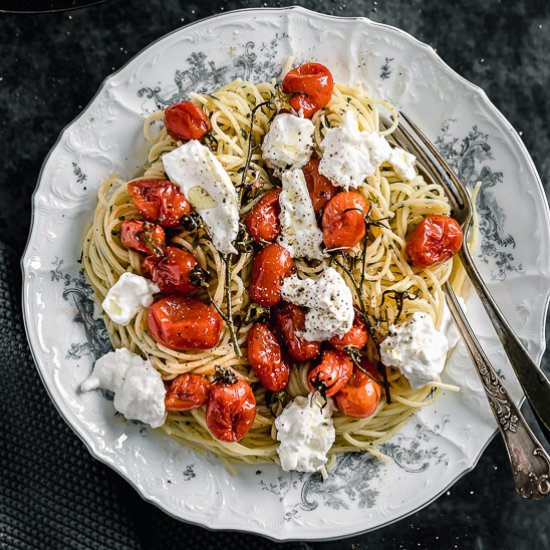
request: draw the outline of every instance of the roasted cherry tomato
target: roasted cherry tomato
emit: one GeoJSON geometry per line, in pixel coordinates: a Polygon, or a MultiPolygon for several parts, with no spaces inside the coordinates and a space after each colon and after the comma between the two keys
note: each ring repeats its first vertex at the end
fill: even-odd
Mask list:
{"type": "Polygon", "coordinates": [[[344,351],[344,348],[351,346],[361,349],[366,346],[369,336],[365,323],[360,319],[357,316],[352,327],[343,337],[335,336],[329,340],[330,344],[338,351],[344,351]]]}
{"type": "Polygon", "coordinates": [[[442,263],[453,257],[460,249],[462,244],[463,234],[460,226],[456,220],[447,216],[439,215],[425,217],[412,232],[407,240],[406,252],[410,263],[413,267],[428,267],[442,263]]]}
{"type": "Polygon", "coordinates": [[[164,227],[172,227],[178,225],[180,218],[191,211],[191,206],[184,196],[179,190],[177,186],[170,181],[157,179],[132,181],[128,185],[128,191],[134,203],[144,219],[157,223],[164,227]]]}
{"type": "Polygon", "coordinates": [[[331,72],[324,66],[318,63],[308,63],[297,67],[287,73],[281,85],[282,92],[290,95],[289,102],[292,108],[297,112],[302,111],[304,118],[311,118],[313,114],[322,108],[330,101],[334,86],[333,78],[331,72]]]}
{"type": "Polygon", "coordinates": [[[360,194],[356,192],[340,192],[328,202],[322,218],[323,240],[328,249],[342,248],[345,249],[353,247],[365,236],[366,228],[366,223],[364,218],[369,212],[370,206],[366,199],[360,194]]]}
{"type": "Polygon", "coordinates": [[[237,380],[231,383],[222,381],[212,384],[206,410],[206,423],[213,436],[222,441],[233,442],[239,441],[245,436],[252,426],[255,418],[256,406],[255,396],[249,384],[243,380],[237,380]]]}
{"type": "Polygon", "coordinates": [[[249,293],[251,300],[263,306],[275,306],[281,299],[281,289],[284,279],[294,272],[295,265],[289,252],[278,244],[274,243],[265,247],[255,255],[252,266],[252,282],[249,289],[249,293]]]}
{"type": "Polygon", "coordinates": [[[262,323],[255,323],[250,330],[248,336],[248,359],[251,366],[261,383],[266,389],[274,392],[278,392],[284,390],[288,383],[290,372],[289,366],[282,356],[281,352],[281,348],[276,338],[267,325],[262,323]]]}
{"type": "Polygon", "coordinates": [[[279,220],[280,209],[279,202],[280,188],[275,188],[266,192],[256,204],[243,221],[253,239],[257,242],[265,241],[274,242],[278,236],[281,230],[279,220]]]}
{"type": "MultiPolygon", "coordinates": [[[[336,403],[339,410],[344,414],[351,417],[364,418],[370,416],[375,411],[382,393],[381,385],[371,377],[355,367],[351,379],[335,396],[336,403]]],[[[364,360],[361,365],[376,374],[376,369],[364,360]]]]}
{"type": "Polygon", "coordinates": [[[169,296],[160,299],[150,306],[147,317],[147,322],[150,333],[157,342],[175,350],[198,349],[210,349],[216,346],[219,342],[223,327],[223,322],[222,318],[211,305],[206,304],[194,298],[181,296],[169,296]]]}
{"type": "Polygon", "coordinates": [[[210,386],[209,381],[203,376],[191,373],[185,373],[180,375],[176,378],[168,385],[165,400],[166,410],[171,412],[191,410],[205,405],[207,400],[210,386]]]}
{"type": "Polygon", "coordinates": [[[165,233],[162,227],[152,223],[139,220],[124,220],[120,227],[120,239],[122,244],[128,247],[147,254],[160,255],[163,253],[165,242],[165,233]]]}
{"type": "Polygon", "coordinates": [[[200,266],[194,255],[187,251],[173,246],[167,246],[164,251],[164,256],[156,256],[152,255],[145,258],[142,264],[142,270],[145,275],[149,275],[155,284],[160,288],[161,292],[168,294],[187,294],[195,291],[206,278],[206,273],[200,266]]]}
{"type": "Polygon", "coordinates": [[[314,392],[324,387],[327,396],[333,396],[345,386],[351,378],[353,370],[353,363],[351,359],[347,354],[340,352],[331,350],[323,351],[321,362],[310,370],[308,374],[308,384],[310,391],[314,392]]]}
{"type": "Polygon", "coordinates": [[[313,155],[307,164],[302,168],[311,200],[315,214],[317,214],[324,209],[326,205],[338,192],[338,188],[331,183],[329,179],[319,173],[318,168],[320,161],[319,157],[313,155]]]}
{"type": "Polygon", "coordinates": [[[285,302],[278,307],[275,312],[275,321],[282,340],[287,344],[287,350],[291,357],[300,362],[311,360],[318,356],[320,349],[320,343],[306,340],[299,335],[305,328],[305,312],[298,306],[285,302]]]}
{"type": "Polygon", "coordinates": [[[165,127],[168,133],[173,139],[183,141],[194,139],[199,140],[210,130],[211,126],[209,121],[206,115],[200,107],[190,101],[185,101],[169,106],[164,113],[164,119],[165,127]]]}

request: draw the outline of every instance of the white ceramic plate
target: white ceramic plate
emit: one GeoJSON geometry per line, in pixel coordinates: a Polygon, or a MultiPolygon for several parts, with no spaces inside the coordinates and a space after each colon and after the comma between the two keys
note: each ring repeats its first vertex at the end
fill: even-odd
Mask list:
{"type": "MultiPolygon", "coordinates": [[[[35,196],[33,225],[24,259],[24,310],[29,340],[41,377],[61,414],[98,459],[112,466],[146,498],[177,518],[213,528],[252,531],[278,540],[339,538],[379,527],[412,513],[432,501],[475,464],[496,429],[474,370],[460,345],[445,370],[445,380],[461,385],[461,393],[444,395],[435,405],[423,411],[382,449],[394,459],[384,463],[358,454],[342,455],[327,481],[314,474],[284,473],[276,466],[242,467],[233,478],[214,457],[199,456],[162,435],[115,415],[112,403],[97,392],[80,394],[76,388],[91,370],[94,359],[109,349],[110,343],[81,274],[79,260],[84,232],[91,222],[100,180],[113,171],[128,179],[137,173],[145,160],[146,144],[142,136],[143,115],[185,97],[189,91],[211,91],[237,77],[259,81],[275,78],[290,55],[297,63],[315,59],[329,67],[339,82],[362,80],[372,93],[402,106],[431,136],[467,184],[484,181],[478,205],[482,236],[476,261],[499,304],[538,362],[544,350],[543,330],[550,284],[550,244],[548,207],[534,166],[518,136],[481,90],[454,73],[431,49],[402,31],[364,19],[338,18],[294,8],[238,11],[207,19],[183,28],[154,43],[106,81],[88,107],[63,132],[44,165],[35,196]]],[[[522,395],[477,300],[470,300],[469,319],[517,402],[522,395]]]]}

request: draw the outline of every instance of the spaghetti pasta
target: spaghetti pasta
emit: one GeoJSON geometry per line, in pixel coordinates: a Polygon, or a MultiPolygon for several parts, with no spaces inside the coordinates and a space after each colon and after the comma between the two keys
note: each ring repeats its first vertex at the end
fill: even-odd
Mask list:
{"type": "MultiPolygon", "coordinates": [[[[437,328],[442,324],[444,303],[442,286],[452,274],[453,261],[421,270],[411,267],[405,257],[406,238],[410,228],[427,215],[449,215],[450,208],[442,188],[419,176],[411,182],[403,182],[389,164],[384,164],[357,189],[371,205],[368,241],[355,247],[345,255],[320,261],[295,260],[299,276],[317,277],[329,263],[340,272],[352,290],[355,305],[364,304],[375,337],[369,340],[367,352],[371,360],[377,356],[377,345],[387,334],[389,326],[397,321],[400,309],[396,296],[401,295],[402,321],[419,311],[432,317],[437,328]]],[[[224,313],[228,313],[226,294],[226,270],[230,268],[229,294],[240,354],[232,347],[230,331],[225,328],[218,346],[210,350],[175,351],[156,342],[148,332],[144,309],[125,327],[104,318],[114,348],[125,347],[150,359],[166,381],[188,372],[212,376],[216,365],[230,370],[251,383],[258,382],[247,361],[247,335],[252,323],[246,316],[251,304],[248,293],[251,277],[252,253],[243,249],[239,255],[230,255],[226,262],[214,247],[204,229],[189,231],[180,228],[169,242],[194,254],[202,268],[211,273],[208,289],[197,290],[198,298],[209,299],[224,313]]],[[[210,94],[191,94],[191,99],[205,111],[211,123],[209,146],[235,185],[241,200],[241,219],[256,203],[255,191],[273,188],[274,182],[262,159],[260,146],[274,114],[277,89],[274,83],[255,84],[237,80],[210,94]]],[[[125,270],[141,275],[141,259],[138,253],[121,245],[119,235],[121,220],[141,218],[129,194],[126,182],[113,174],[104,180],[98,189],[98,202],[93,222],[84,240],[82,262],[85,275],[98,301],[102,301],[110,288],[125,270]]],[[[433,402],[444,389],[456,389],[437,380],[420,389],[412,389],[399,370],[388,368],[387,377],[391,392],[391,404],[383,399],[369,418],[352,418],[335,411],[333,418],[337,437],[330,454],[352,451],[364,451],[383,459],[377,446],[392,437],[417,410],[433,402]]],[[[253,427],[239,443],[227,443],[214,438],[208,430],[203,409],[169,414],[161,430],[197,451],[209,451],[230,462],[278,462],[274,417],[283,410],[279,402],[270,410],[266,401],[266,390],[259,384],[253,384],[257,409],[253,427]]],[[[397,125],[397,112],[389,102],[370,98],[362,88],[337,84],[329,103],[313,116],[315,149],[320,156],[322,139],[330,128],[342,126],[345,112],[353,111],[361,130],[380,131],[380,109],[387,111],[393,119],[393,125],[379,134],[390,135],[397,125]]],[[[139,179],[166,178],[161,156],[179,146],[158,123],[164,118],[160,110],[145,119],[144,134],[150,145],[147,163],[139,179]]],[[[287,391],[291,397],[308,394],[307,374],[311,364],[293,364],[287,391]]]]}

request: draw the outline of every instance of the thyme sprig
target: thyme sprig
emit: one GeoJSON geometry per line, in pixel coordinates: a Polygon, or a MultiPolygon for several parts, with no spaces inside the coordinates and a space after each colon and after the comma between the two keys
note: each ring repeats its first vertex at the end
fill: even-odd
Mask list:
{"type": "Polygon", "coordinates": [[[265,401],[267,409],[274,418],[276,415],[274,412],[274,408],[277,404],[281,404],[284,408],[291,400],[290,396],[285,390],[278,392],[266,391],[265,396],[265,401]]]}
{"type": "Polygon", "coordinates": [[[244,253],[252,253],[254,249],[253,246],[255,241],[250,235],[248,230],[244,224],[245,223],[239,222],[239,231],[236,238],[235,243],[235,247],[239,252],[244,253]]]}
{"type": "Polygon", "coordinates": [[[227,313],[224,313],[214,300],[212,296],[207,282],[205,278],[201,279],[197,278],[193,284],[197,283],[197,286],[204,289],[212,306],[222,318],[228,328],[233,348],[236,355],[241,357],[242,355],[237,339],[232,316],[231,291],[230,292],[231,272],[230,261],[227,255],[223,255],[222,258],[226,266],[225,289],[225,298],[227,305],[227,313]]]}
{"type": "Polygon", "coordinates": [[[242,354],[238,342],[233,321],[232,311],[231,290],[230,286],[231,284],[231,260],[229,255],[223,255],[222,257],[226,267],[225,272],[225,288],[227,308],[227,316],[226,323],[228,327],[233,347],[236,355],[240,357],[242,354]]]}
{"type": "Polygon", "coordinates": [[[222,383],[232,385],[237,382],[237,378],[235,374],[232,370],[224,368],[216,364],[215,368],[215,372],[213,382],[217,384],[218,383],[222,383]]]}
{"type": "Polygon", "coordinates": [[[251,110],[250,123],[248,135],[248,139],[247,154],[241,177],[240,187],[244,189],[246,185],[246,181],[249,169],[253,151],[253,138],[254,120],[256,112],[263,107],[268,106],[271,108],[275,108],[274,100],[270,99],[261,103],[257,105],[251,110]]]}
{"type": "Polygon", "coordinates": [[[201,141],[211,150],[213,151],[218,149],[218,141],[213,134],[212,130],[208,131],[203,137],[201,141]]]}
{"type": "Polygon", "coordinates": [[[371,371],[367,370],[362,364],[362,359],[367,356],[363,351],[356,346],[350,346],[352,345],[344,347],[344,351],[350,358],[356,367],[362,372],[370,378],[379,384],[383,385],[383,381],[373,375],[371,371]]]}
{"type": "Polygon", "coordinates": [[[271,316],[271,312],[270,307],[262,306],[254,302],[252,302],[249,306],[247,313],[241,317],[236,329],[237,338],[240,333],[242,329],[243,325],[253,322],[265,323],[269,322],[271,316]]]}
{"type": "Polygon", "coordinates": [[[382,373],[383,380],[382,384],[385,390],[386,400],[388,404],[391,404],[391,393],[387,375],[387,371],[380,359],[381,355],[379,345],[375,337],[363,298],[362,293],[362,289],[352,271],[353,259],[347,254],[340,251],[340,255],[348,262],[347,266],[337,258],[335,256],[333,260],[348,276],[355,290],[360,308],[358,313],[366,325],[369,336],[375,347],[377,354],[377,370],[382,373]]]}
{"type": "Polygon", "coordinates": [[[418,291],[412,294],[407,291],[398,291],[391,289],[382,292],[382,300],[379,307],[382,307],[385,301],[386,297],[394,299],[396,303],[397,309],[397,314],[393,322],[398,322],[402,312],[405,299],[414,300],[418,298],[420,293],[418,291]]]}
{"type": "Polygon", "coordinates": [[[197,211],[193,211],[187,214],[186,214],[180,219],[180,223],[187,232],[195,231],[201,228],[203,225],[202,219],[197,211]]]}

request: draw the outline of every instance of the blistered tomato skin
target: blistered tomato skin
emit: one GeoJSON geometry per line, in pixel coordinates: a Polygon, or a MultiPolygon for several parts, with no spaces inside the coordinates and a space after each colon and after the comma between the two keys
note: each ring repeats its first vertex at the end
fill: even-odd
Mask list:
{"type": "Polygon", "coordinates": [[[327,396],[334,396],[350,380],[353,370],[353,363],[351,359],[347,354],[331,350],[323,351],[321,362],[316,366],[312,368],[308,374],[308,384],[310,391],[314,392],[324,386],[327,396]]]}
{"type": "Polygon", "coordinates": [[[185,101],[170,106],[165,110],[164,115],[165,128],[168,133],[173,139],[178,141],[199,140],[210,130],[211,126],[207,116],[199,106],[190,101],[185,101]]]}
{"type": "Polygon", "coordinates": [[[147,254],[160,255],[163,253],[165,242],[165,233],[162,227],[158,225],[149,222],[137,220],[124,220],[120,227],[120,239],[122,244],[127,247],[147,254]]]}
{"type": "Polygon", "coordinates": [[[163,227],[173,227],[179,224],[180,218],[191,211],[191,205],[175,184],[167,180],[153,179],[139,180],[128,183],[128,191],[133,201],[143,218],[148,221],[157,223],[163,227]]]}
{"type": "Polygon", "coordinates": [[[354,347],[360,349],[364,348],[368,341],[369,336],[367,328],[364,322],[357,317],[355,317],[353,326],[343,337],[335,336],[329,340],[330,344],[338,351],[343,351],[347,347],[354,347]]]}
{"type": "Polygon", "coordinates": [[[424,218],[413,231],[407,240],[406,252],[409,262],[413,267],[424,268],[440,264],[452,258],[460,249],[462,245],[463,235],[460,225],[454,219],[447,216],[437,215],[424,218]]]}
{"type": "Polygon", "coordinates": [[[256,242],[261,243],[262,241],[273,242],[277,239],[281,231],[279,220],[280,208],[279,202],[280,188],[275,188],[266,192],[256,204],[250,213],[244,218],[244,223],[247,228],[250,235],[256,242]]]}
{"type": "Polygon", "coordinates": [[[314,359],[319,355],[321,346],[319,342],[305,340],[300,335],[305,329],[305,312],[300,307],[293,304],[284,302],[278,306],[275,312],[275,322],[282,341],[286,342],[286,348],[290,356],[297,361],[302,362],[314,359]]]}
{"type": "Polygon", "coordinates": [[[206,423],[213,436],[222,441],[231,442],[239,441],[248,433],[254,422],[256,410],[256,402],[254,394],[249,384],[243,380],[238,380],[232,384],[221,382],[212,385],[206,408],[206,423]]]}
{"type": "Polygon", "coordinates": [[[282,356],[280,345],[269,327],[263,323],[255,323],[250,330],[248,336],[248,359],[251,366],[263,386],[269,391],[278,392],[284,390],[288,383],[290,372],[289,366],[282,356]]]}
{"type": "MultiPolygon", "coordinates": [[[[382,393],[382,387],[371,377],[355,367],[351,378],[347,384],[336,394],[335,398],[337,406],[341,413],[348,416],[359,418],[365,418],[371,416],[375,411],[382,393]]],[[[374,374],[376,369],[365,361],[361,365],[374,374]]]]}
{"type": "Polygon", "coordinates": [[[212,349],[218,344],[223,328],[223,320],[213,307],[193,298],[184,296],[167,296],[157,301],[148,308],[147,321],[150,334],[159,343],[171,349],[179,351],[190,349],[212,349]]]}
{"type": "Polygon", "coordinates": [[[366,232],[366,223],[364,218],[369,212],[370,206],[366,199],[359,193],[355,192],[340,192],[329,201],[325,209],[322,220],[323,236],[323,241],[328,249],[347,249],[353,247],[362,240],[366,232]]]}
{"type": "Polygon", "coordinates": [[[318,167],[321,159],[314,154],[307,164],[303,167],[303,171],[307,186],[311,199],[312,204],[316,215],[320,213],[331,199],[339,192],[339,189],[331,183],[329,179],[319,173],[318,167]]]}
{"type": "Polygon", "coordinates": [[[184,373],[175,378],[167,387],[165,402],[166,410],[170,412],[186,411],[201,407],[206,404],[209,392],[210,384],[208,380],[203,376],[191,373],[184,373]]]}
{"type": "Polygon", "coordinates": [[[311,118],[317,111],[321,109],[330,101],[334,87],[334,83],[332,75],[328,68],[321,64],[317,63],[308,63],[299,66],[288,72],[281,85],[282,92],[290,95],[289,102],[294,111],[300,114],[305,118],[311,118]]]}
{"type": "Polygon", "coordinates": [[[164,256],[149,256],[145,258],[142,264],[142,270],[145,276],[150,276],[152,280],[160,289],[164,294],[188,294],[193,292],[200,288],[198,284],[205,273],[201,268],[197,260],[194,255],[187,251],[173,246],[167,246],[164,251],[164,256]]]}
{"type": "Polygon", "coordinates": [[[275,305],[281,301],[281,289],[284,278],[292,274],[295,269],[295,265],[288,251],[277,243],[272,243],[261,250],[255,255],[252,266],[252,282],[249,289],[249,293],[251,300],[263,306],[270,307],[275,305]]]}

